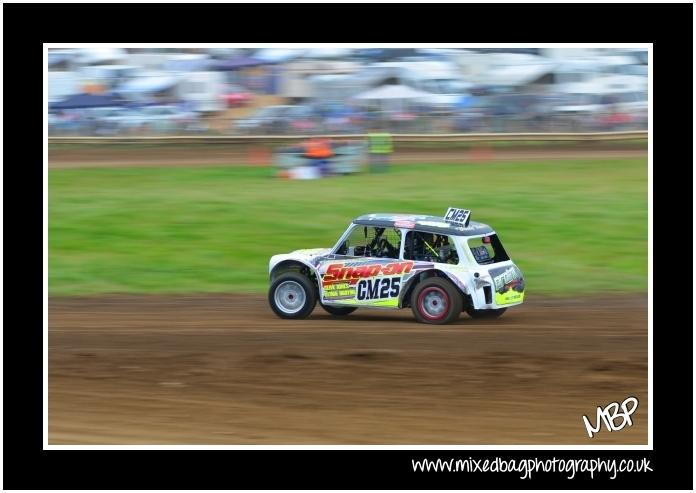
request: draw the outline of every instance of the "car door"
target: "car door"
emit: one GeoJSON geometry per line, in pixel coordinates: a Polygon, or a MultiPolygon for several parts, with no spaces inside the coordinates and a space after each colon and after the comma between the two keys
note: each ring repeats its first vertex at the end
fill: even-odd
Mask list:
{"type": "Polygon", "coordinates": [[[321,259],[317,266],[319,278],[321,303],[337,305],[387,307],[398,308],[403,279],[413,268],[414,261],[403,261],[401,258],[403,231],[396,228],[354,225],[340,241],[331,254],[321,259]]]}

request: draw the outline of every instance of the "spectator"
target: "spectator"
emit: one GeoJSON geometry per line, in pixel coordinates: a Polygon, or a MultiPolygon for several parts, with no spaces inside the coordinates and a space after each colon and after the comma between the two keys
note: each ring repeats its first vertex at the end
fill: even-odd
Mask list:
{"type": "Polygon", "coordinates": [[[389,156],[393,151],[392,139],[390,134],[380,129],[380,131],[375,133],[370,133],[368,136],[368,145],[370,160],[370,165],[373,172],[384,172],[387,170],[389,162],[389,156]]]}
{"type": "Polygon", "coordinates": [[[329,161],[333,154],[331,143],[328,139],[322,138],[312,138],[305,144],[305,157],[310,159],[314,162],[312,163],[319,169],[321,177],[329,174],[329,161]]]}

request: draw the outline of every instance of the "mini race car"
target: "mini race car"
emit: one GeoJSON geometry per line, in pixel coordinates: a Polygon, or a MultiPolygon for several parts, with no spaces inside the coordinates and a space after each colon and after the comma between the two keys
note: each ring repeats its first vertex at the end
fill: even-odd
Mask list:
{"type": "Polygon", "coordinates": [[[396,309],[410,307],[419,323],[444,324],[455,321],[464,310],[473,318],[497,318],[510,307],[521,304],[524,298],[525,282],[521,271],[510,259],[495,231],[487,225],[470,220],[471,211],[450,207],[444,217],[377,213],[355,218],[333,248],[307,249],[273,256],[269,263],[270,285],[268,299],[272,309],[280,318],[297,319],[308,317],[318,303],[333,316],[345,316],[360,307],[396,309]]]}

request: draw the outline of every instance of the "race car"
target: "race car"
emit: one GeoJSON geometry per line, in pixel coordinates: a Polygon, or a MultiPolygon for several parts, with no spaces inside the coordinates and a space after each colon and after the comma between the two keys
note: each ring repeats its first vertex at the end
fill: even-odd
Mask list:
{"type": "Polygon", "coordinates": [[[454,322],[464,310],[473,318],[492,318],[500,316],[509,308],[524,302],[525,282],[521,271],[508,256],[497,234],[490,226],[470,220],[471,210],[450,207],[444,216],[374,213],[355,218],[332,248],[305,249],[272,256],[269,265],[270,286],[268,299],[274,314],[285,319],[299,319],[307,317],[319,303],[325,311],[334,316],[345,316],[362,307],[389,309],[411,308],[416,319],[421,323],[444,324],[454,322]]]}

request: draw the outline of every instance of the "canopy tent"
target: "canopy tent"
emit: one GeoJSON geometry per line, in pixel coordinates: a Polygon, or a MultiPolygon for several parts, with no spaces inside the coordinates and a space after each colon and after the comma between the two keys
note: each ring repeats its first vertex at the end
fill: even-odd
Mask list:
{"type": "Polygon", "coordinates": [[[74,53],[69,51],[48,51],[48,66],[50,67],[64,63],[72,61],[74,58],[74,53]]]}
{"type": "Polygon", "coordinates": [[[482,54],[478,53],[472,56],[457,57],[460,67],[465,68],[469,74],[467,78],[479,86],[517,87],[542,81],[544,77],[553,74],[558,68],[559,64],[552,59],[536,55],[519,53],[490,53],[482,54]]]}
{"type": "Polygon", "coordinates": [[[122,102],[112,95],[83,94],[79,94],[70,97],[62,101],[50,105],[51,110],[81,109],[90,108],[122,106],[122,102]]]}
{"type": "Polygon", "coordinates": [[[417,49],[416,51],[420,54],[438,56],[443,56],[456,55],[460,54],[465,50],[454,48],[435,48],[431,49],[417,49]]]}
{"type": "Polygon", "coordinates": [[[644,77],[636,76],[615,76],[602,76],[583,82],[578,82],[562,84],[557,84],[554,88],[555,91],[563,94],[594,94],[599,95],[612,94],[626,92],[639,92],[643,91],[647,92],[647,81],[644,77]]]}
{"type": "Polygon", "coordinates": [[[58,72],[50,71],[48,74],[47,86],[48,92],[48,99],[49,103],[55,103],[82,92],[80,88],[81,84],[81,79],[78,73],[72,72],[58,72]]]}
{"type": "Polygon", "coordinates": [[[181,72],[206,71],[214,62],[207,55],[199,54],[180,54],[170,58],[166,63],[164,67],[167,71],[181,72]]]}
{"type": "Polygon", "coordinates": [[[253,58],[268,63],[281,63],[301,56],[307,50],[299,49],[262,49],[254,54],[253,58]]]}
{"type": "Polygon", "coordinates": [[[308,58],[343,58],[347,57],[351,55],[353,51],[352,49],[344,48],[314,48],[306,51],[303,55],[303,57],[308,58]]]}
{"type": "Polygon", "coordinates": [[[516,66],[512,65],[489,70],[481,82],[489,85],[508,86],[516,87],[532,83],[542,78],[544,75],[552,73],[554,69],[554,65],[549,63],[537,63],[539,64],[522,65],[516,66]]]}
{"type": "Polygon", "coordinates": [[[381,61],[392,60],[400,58],[418,56],[418,50],[411,48],[373,48],[371,49],[361,49],[355,50],[355,54],[358,56],[381,61]]]}
{"type": "Polygon", "coordinates": [[[431,96],[431,93],[426,92],[415,89],[408,86],[394,84],[392,85],[385,85],[366,91],[355,96],[353,99],[363,102],[377,102],[382,112],[391,110],[391,111],[404,113],[409,103],[417,100],[421,101],[431,96]]]}
{"type": "Polygon", "coordinates": [[[267,64],[268,62],[252,57],[241,56],[219,61],[213,64],[212,69],[220,71],[231,71],[267,64]]]}
{"type": "Polygon", "coordinates": [[[79,50],[79,59],[82,64],[94,64],[125,60],[128,56],[126,50],[114,48],[88,48],[79,50]]]}
{"type": "Polygon", "coordinates": [[[206,50],[207,53],[213,57],[218,58],[226,58],[230,57],[241,56],[247,50],[239,48],[211,48],[206,50]]]}
{"type": "Polygon", "coordinates": [[[354,96],[355,99],[368,100],[408,100],[425,98],[431,96],[432,94],[412,88],[408,86],[400,85],[386,85],[373,89],[369,90],[354,96]]]}
{"type": "Polygon", "coordinates": [[[164,91],[171,88],[177,84],[178,80],[176,77],[170,76],[156,75],[158,76],[148,76],[138,77],[126,82],[118,87],[115,92],[122,94],[135,94],[139,93],[150,94],[164,91]]]}

